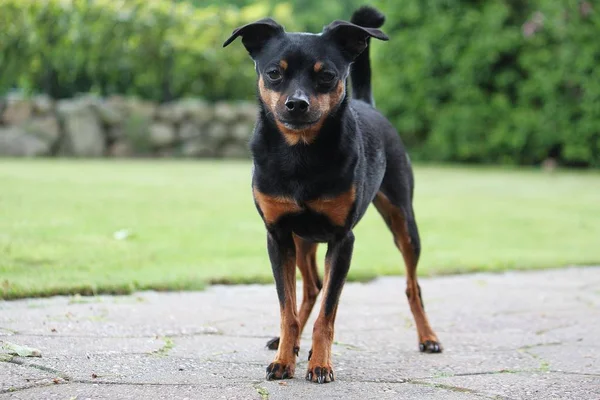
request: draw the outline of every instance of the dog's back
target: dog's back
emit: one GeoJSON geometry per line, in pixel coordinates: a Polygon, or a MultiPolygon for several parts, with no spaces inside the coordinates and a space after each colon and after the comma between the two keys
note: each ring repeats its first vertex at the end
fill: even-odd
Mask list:
{"type": "MultiPolygon", "coordinates": [[[[373,97],[371,80],[372,74],[370,60],[370,39],[367,37],[367,47],[357,58],[351,67],[350,73],[352,89],[352,100],[349,105],[355,111],[360,131],[365,143],[365,155],[368,160],[372,160],[376,153],[381,150],[379,141],[382,140],[385,153],[386,169],[382,186],[390,186],[383,189],[398,201],[402,198],[412,199],[414,184],[413,174],[409,159],[401,139],[396,130],[387,119],[375,107],[375,102],[373,97]],[[396,181],[394,185],[387,183],[392,179],[396,181]]],[[[357,25],[369,28],[380,28],[385,23],[385,16],[372,7],[361,7],[352,15],[351,22],[357,25]]]]}

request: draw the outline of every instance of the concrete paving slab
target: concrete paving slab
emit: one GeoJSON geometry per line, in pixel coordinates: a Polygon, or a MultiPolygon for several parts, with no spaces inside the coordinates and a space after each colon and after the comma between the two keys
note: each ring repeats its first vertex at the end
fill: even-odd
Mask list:
{"type": "Polygon", "coordinates": [[[0,395],[0,399],[43,400],[117,400],[158,399],[181,400],[203,399],[244,400],[261,400],[261,397],[253,386],[248,384],[223,385],[118,385],[73,383],[66,385],[58,385],[39,387],[12,393],[0,395]]]}
{"type": "Polygon", "coordinates": [[[166,293],[142,292],[131,296],[61,297],[0,302],[0,339],[41,349],[43,358],[15,358],[10,362],[0,362],[0,398],[59,399],[147,398],[200,399],[300,399],[304,398],[377,399],[429,398],[452,399],[495,398],[518,399],[545,398],[599,399],[600,377],[600,268],[588,267],[546,271],[466,275],[421,279],[426,311],[444,346],[444,354],[431,355],[418,353],[415,326],[404,293],[404,278],[398,277],[346,285],[340,303],[333,350],[336,381],[325,386],[304,381],[314,315],[302,337],[295,379],[278,382],[266,382],[265,369],[275,354],[264,347],[266,340],[278,334],[279,314],[276,292],[272,285],[214,286],[202,292],[166,293]]]}
{"type": "Polygon", "coordinates": [[[565,399],[580,400],[589,399],[600,399],[600,378],[592,376],[585,376],[546,372],[537,372],[533,373],[510,373],[482,375],[458,376],[425,380],[441,387],[449,386],[469,390],[492,397],[497,396],[510,399],[565,399]]]}

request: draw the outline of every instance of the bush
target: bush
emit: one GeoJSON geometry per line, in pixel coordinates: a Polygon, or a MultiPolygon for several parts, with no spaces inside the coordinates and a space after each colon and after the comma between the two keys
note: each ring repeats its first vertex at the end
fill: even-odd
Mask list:
{"type": "Polygon", "coordinates": [[[399,8],[396,1],[379,1],[381,7],[386,13],[388,23],[383,27],[391,38],[389,43],[376,46],[376,95],[379,105],[391,119],[418,158],[439,161],[451,161],[524,164],[538,163],[550,155],[567,164],[600,166],[600,41],[598,35],[600,24],[600,10],[593,10],[590,1],[533,0],[529,1],[405,0],[399,8]]]}
{"type": "Polygon", "coordinates": [[[118,2],[111,0],[1,0],[0,5],[0,94],[14,88],[24,89],[30,92],[45,92],[56,98],[72,97],[79,92],[95,92],[103,96],[116,93],[139,96],[148,99],[166,101],[185,96],[197,96],[212,100],[252,97],[254,93],[254,72],[244,51],[223,51],[220,46],[234,28],[244,23],[270,14],[274,15],[283,23],[290,22],[291,8],[287,3],[270,8],[267,1],[242,8],[210,6],[198,9],[187,3],[168,0],[126,0],[118,2]]]}

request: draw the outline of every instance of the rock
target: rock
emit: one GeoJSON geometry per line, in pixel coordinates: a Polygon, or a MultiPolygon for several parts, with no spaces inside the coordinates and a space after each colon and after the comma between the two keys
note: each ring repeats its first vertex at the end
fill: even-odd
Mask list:
{"type": "Polygon", "coordinates": [[[45,116],[35,117],[21,124],[21,128],[27,133],[37,137],[52,145],[56,143],[60,137],[60,126],[57,118],[53,115],[49,115],[45,116]]]}
{"type": "Polygon", "coordinates": [[[194,115],[196,115],[198,110],[204,109],[209,106],[205,101],[199,99],[191,98],[187,98],[179,101],[178,106],[182,112],[182,120],[188,120],[193,119],[194,115]]]}
{"type": "Polygon", "coordinates": [[[214,147],[209,145],[204,138],[198,137],[186,141],[182,144],[181,152],[184,157],[208,157],[215,156],[216,152],[214,147]]]}
{"type": "Polygon", "coordinates": [[[7,128],[0,128],[0,156],[27,157],[31,157],[47,155],[50,151],[50,144],[35,136],[27,133],[21,129],[16,127],[11,127],[7,128]]]}
{"type": "Polygon", "coordinates": [[[64,122],[65,136],[61,150],[62,154],[80,157],[97,157],[103,155],[105,148],[105,138],[97,116],[93,109],[93,102],[88,98],[83,99],[67,100],[60,101],[57,106],[57,112],[64,122]]]}
{"type": "Polygon", "coordinates": [[[214,112],[214,116],[217,121],[222,122],[229,123],[234,121],[237,119],[237,115],[235,107],[231,104],[223,102],[220,102],[215,105],[214,112]]]}
{"type": "Polygon", "coordinates": [[[189,122],[184,122],[179,129],[178,133],[178,137],[183,140],[184,140],[197,137],[201,135],[200,129],[199,128],[195,123],[189,122]]]}
{"type": "Polygon", "coordinates": [[[253,127],[245,123],[237,123],[230,128],[230,136],[239,141],[248,141],[252,134],[253,127]]]}
{"type": "Polygon", "coordinates": [[[34,114],[39,115],[44,115],[48,114],[52,112],[54,108],[54,101],[47,95],[44,94],[36,96],[32,99],[32,107],[34,114]]]}
{"type": "Polygon", "coordinates": [[[204,103],[200,104],[190,112],[190,117],[193,122],[199,125],[204,125],[214,120],[215,116],[215,109],[212,105],[202,102],[204,103]]]}
{"type": "Polygon", "coordinates": [[[149,134],[149,138],[150,144],[156,147],[161,147],[173,144],[175,140],[175,130],[172,125],[164,123],[155,123],[150,126],[149,134]]]}
{"type": "Polygon", "coordinates": [[[157,116],[160,121],[168,122],[172,124],[178,124],[184,119],[185,111],[186,111],[185,106],[183,106],[178,102],[172,102],[170,103],[166,103],[158,107],[157,112],[157,116]]]}
{"type": "Polygon", "coordinates": [[[228,132],[227,126],[223,124],[219,123],[215,123],[206,128],[206,136],[210,143],[215,144],[219,144],[226,140],[228,132]]]}
{"type": "Polygon", "coordinates": [[[242,102],[237,105],[238,114],[241,120],[245,122],[250,122],[248,123],[254,124],[258,116],[259,107],[256,103],[248,102],[242,102]]]}
{"type": "Polygon", "coordinates": [[[124,127],[121,125],[116,125],[118,126],[113,126],[108,128],[107,133],[107,138],[112,141],[115,141],[124,137],[125,135],[124,131],[124,127]]]}
{"type": "MultiPolygon", "coordinates": [[[[134,114],[127,117],[123,125],[123,139],[131,145],[132,151],[136,154],[148,154],[151,150],[152,146],[150,142],[150,126],[152,122],[148,117],[142,114],[134,114]]],[[[113,134],[114,132],[110,130],[109,134],[113,134]]]]}
{"type": "Polygon", "coordinates": [[[114,126],[120,124],[124,121],[125,117],[124,113],[125,109],[120,109],[109,103],[101,101],[94,104],[94,108],[98,114],[100,121],[105,124],[110,126],[114,126]]]}
{"type": "Polygon", "coordinates": [[[5,105],[4,111],[1,118],[2,122],[7,125],[18,125],[26,121],[32,114],[32,104],[23,97],[19,95],[12,95],[7,97],[5,105]]]}
{"type": "Polygon", "coordinates": [[[123,141],[119,141],[112,144],[109,148],[107,153],[109,157],[114,157],[119,158],[126,157],[130,157],[134,155],[133,147],[127,142],[123,141]]]}
{"type": "MultiPolygon", "coordinates": [[[[135,98],[130,98],[126,100],[126,107],[128,115],[133,115],[142,116],[150,120],[154,118],[156,113],[156,107],[153,103],[145,101],[140,100],[135,98]]],[[[119,100],[113,99],[112,102],[118,101],[119,100]]]]}
{"type": "Polygon", "coordinates": [[[222,157],[227,158],[234,158],[236,159],[249,158],[250,156],[249,150],[246,144],[242,144],[234,142],[229,142],[220,149],[219,153],[222,157]]]}

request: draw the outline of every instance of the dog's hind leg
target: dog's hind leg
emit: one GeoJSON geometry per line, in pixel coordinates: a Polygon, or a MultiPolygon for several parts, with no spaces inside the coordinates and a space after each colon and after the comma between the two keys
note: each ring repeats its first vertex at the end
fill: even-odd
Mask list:
{"type": "MultiPolygon", "coordinates": [[[[299,311],[300,334],[301,334],[313,308],[319,293],[322,287],[321,281],[319,277],[316,259],[317,245],[319,244],[304,240],[294,234],[294,239],[296,251],[296,263],[301,273],[303,282],[303,299],[299,311]]],[[[277,350],[279,343],[279,336],[267,342],[267,347],[273,350],[277,350]]]]}
{"type": "Polygon", "coordinates": [[[386,173],[381,189],[377,194],[373,203],[383,218],[393,234],[395,243],[401,252],[405,263],[407,280],[406,295],[417,327],[420,352],[437,353],[442,351],[442,347],[437,337],[429,323],[424,308],[420,287],[418,283],[416,270],[420,254],[420,239],[412,207],[412,175],[406,176],[411,180],[407,182],[390,182],[386,173]]]}

